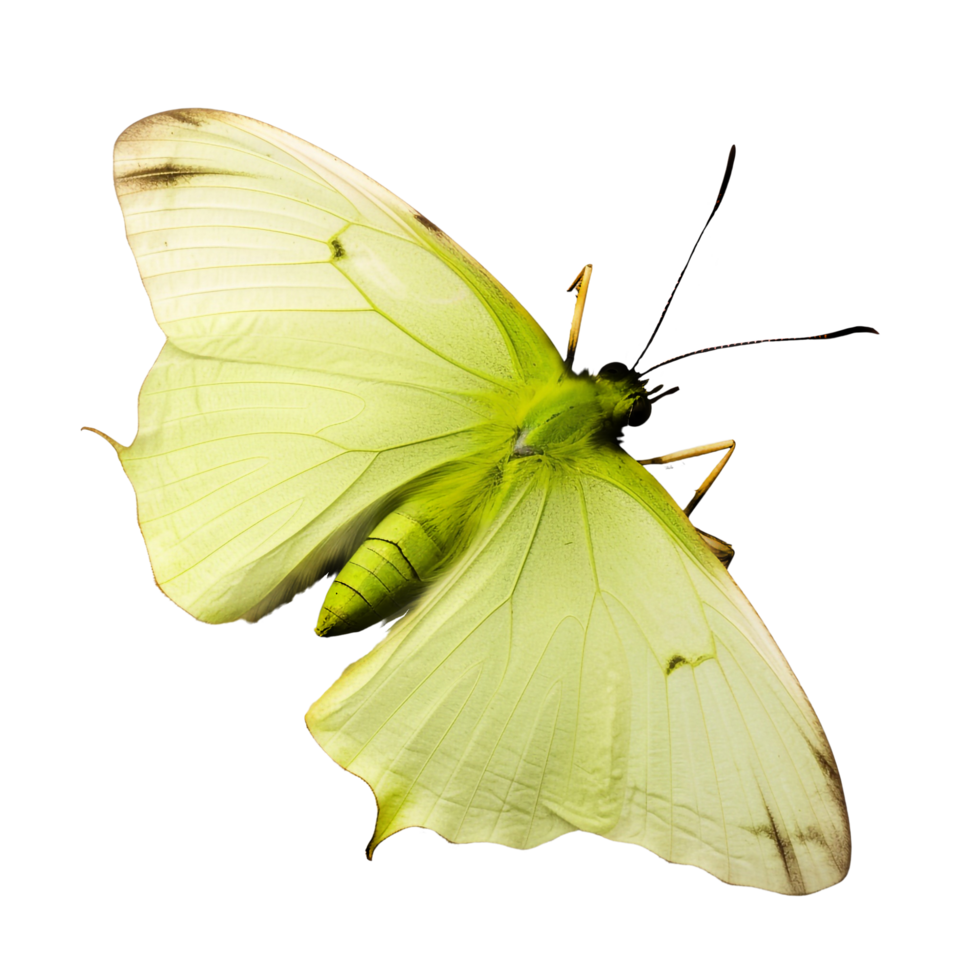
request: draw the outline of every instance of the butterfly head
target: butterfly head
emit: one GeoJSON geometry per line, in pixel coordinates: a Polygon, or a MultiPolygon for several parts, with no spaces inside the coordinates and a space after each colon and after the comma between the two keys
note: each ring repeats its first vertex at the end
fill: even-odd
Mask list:
{"type": "Polygon", "coordinates": [[[619,362],[612,362],[602,367],[594,378],[600,399],[614,426],[621,431],[624,426],[636,427],[644,424],[651,417],[652,405],[656,399],[649,396],[654,393],[647,390],[645,379],[641,378],[636,371],[619,362]]]}

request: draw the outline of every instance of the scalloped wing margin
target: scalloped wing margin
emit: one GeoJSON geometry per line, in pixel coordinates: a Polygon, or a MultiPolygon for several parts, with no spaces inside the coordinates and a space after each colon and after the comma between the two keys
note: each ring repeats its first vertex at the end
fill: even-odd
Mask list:
{"type": "Polygon", "coordinates": [[[757,615],[674,503],[647,473],[622,454],[612,451],[579,468],[554,469],[540,459],[526,460],[481,542],[371,654],[353,665],[311,709],[306,720],[317,742],[340,764],[369,782],[379,803],[378,823],[368,851],[405,826],[425,826],[456,842],[491,841],[526,849],[577,828],[644,846],[670,861],[700,866],[725,881],[794,895],[817,891],[842,879],[849,865],[849,832],[839,776],[828,742],[801,688],[757,615]]]}

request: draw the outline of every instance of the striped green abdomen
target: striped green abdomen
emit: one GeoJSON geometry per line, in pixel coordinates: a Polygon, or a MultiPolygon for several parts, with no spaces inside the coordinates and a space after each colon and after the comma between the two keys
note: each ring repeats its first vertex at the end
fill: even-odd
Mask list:
{"type": "Polygon", "coordinates": [[[337,635],[361,630],[399,612],[421,590],[422,582],[438,563],[444,550],[418,520],[403,512],[394,512],[383,519],[340,571],[329,589],[320,612],[316,632],[320,636],[337,635]]]}

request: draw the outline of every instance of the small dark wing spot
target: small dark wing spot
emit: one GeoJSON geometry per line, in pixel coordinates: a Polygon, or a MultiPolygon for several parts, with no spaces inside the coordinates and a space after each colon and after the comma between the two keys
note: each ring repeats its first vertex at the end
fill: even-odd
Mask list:
{"type": "Polygon", "coordinates": [[[840,775],[832,756],[824,752],[813,743],[807,734],[800,728],[800,732],[827,780],[827,785],[838,810],[842,825],[842,835],[831,842],[830,850],[842,871],[846,872],[850,862],[850,850],[851,842],[849,824],[841,779],[840,775]]]}
{"type": "Polygon", "coordinates": [[[180,109],[176,110],[171,110],[160,114],[181,123],[198,127],[202,125],[203,121],[202,114],[198,110],[188,109],[180,109]]]}
{"type": "Polygon", "coordinates": [[[794,834],[795,839],[802,844],[812,843],[816,844],[829,852],[831,849],[823,833],[816,826],[811,826],[794,834]]]}
{"type": "Polygon", "coordinates": [[[441,236],[445,234],[439,227],[423,215],[416,212],[415,215],[416,220],[432,233],[441,236]]]}
{"type": "Polygon", "coordinates": [[[188,183],[191,178],[199,176],[231,176],[242,177],[250,175],[237,172],[200,167],[170,161],[165,163],[144,167],[138,167],[126,173],[119,174],[115,179],[117,189],[124,190],[125,192],[151,190],[172,187],[182,183],[188,183]]]}
{"type": "Polygon", "coordinates": [[[673,671],[682,666],[691,666],[693,669],[710,660],[716,659],[715,653],[708,653],[700,656],[693,660],[687,658],[681,655],[676,654],[670,658],[665,667],[665,673],[668,677],[673,671]]]}
{"type": "Polygon", "coordinates": [[[186,126],[201,127],[207,115],[199,110],[187,109],[182,109],[163,112],[140,120],[129,126],[122,136],[125,140],[148,139],[158,136],[168,121],[186,126]]]}
{"type": "Polygon", "coordinates": [[[805,886],[797,858],[792,843],[776,823],[767,802],[765,806],[769,821],[768,825],[764,824],[749,828],[752,833],[759,837],[767,838],[774,844],[784,868],[788,881],[793,892],[799,894],[805,893],[805,886]]]}
{"type": "Polygon", "coordinates": [[[340,259],[345,255],[345,251],[339,239],[335,238],[329,243],[332,250],[334,259],[340,259]]]}

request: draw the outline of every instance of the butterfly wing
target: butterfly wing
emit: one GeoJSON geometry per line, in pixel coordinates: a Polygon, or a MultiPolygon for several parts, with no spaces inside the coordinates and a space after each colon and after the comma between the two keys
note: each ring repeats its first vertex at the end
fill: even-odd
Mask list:
{"type": "Polygon", "coordinates": [[[427,826],[452,841],[492,841],[529,848],[576,828],[643,845],[670,861],[700,866],[725,881],[794,894],[816,891],[840,880],[847,872],[850,851],[848,825],[840,781],[829,744],[802,689],[758,616],[674,502],[651,476],[624,454],[611,448],[559,470],[540,458],[521,461],[487,534],[370,655],[351,666],[306,716],[311,732],[336,762],[370,782],[379,804],[378,822],[368,853],[383,839],[408,826],[427,826]]]}
{"type": "Polygon", "coordinates": [[[561,372],[561,358],[542,330],[499,283],[428,220],[356,169],[295,137],[253,119],[211,110],[183,110],[151,116],[126,129],[115,146],[115,182],[128,237],[157,320],[169,339],[140,391],[138,436],[129,448],[113,442],[136,491],[139,518],[157,581],[167,595],[198,618],[212,622],[258,618],[343,563],[400,486],[434,467],[478,449],[480,427],[493,419],[491,396],[561,372]]]}

